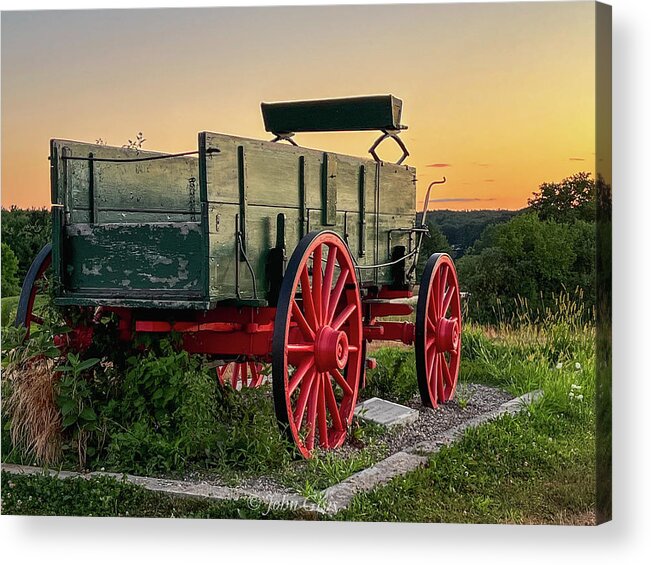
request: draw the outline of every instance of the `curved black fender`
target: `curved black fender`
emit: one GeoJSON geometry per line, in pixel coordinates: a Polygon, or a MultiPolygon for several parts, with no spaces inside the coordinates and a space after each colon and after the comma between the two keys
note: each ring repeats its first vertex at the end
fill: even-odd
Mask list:
{"type": "Polygon", "coordinates": [[[41,278],[46,269],[50,266],[52,258],[52,246],[49,242],[41,250],[33,261],[28,271],[23,283],[18,304],[16,318],[14,324],[17,327],[22,326],[27,328],[28,322],[27,318],[33,305],[34,294],[33,292],[36,281],[41,278]]]}

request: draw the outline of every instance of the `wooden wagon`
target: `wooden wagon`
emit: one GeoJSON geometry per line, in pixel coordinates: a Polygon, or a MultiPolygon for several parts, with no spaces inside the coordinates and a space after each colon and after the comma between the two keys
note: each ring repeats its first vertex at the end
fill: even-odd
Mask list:
{"type": "Polygon", "coordinates": [[[27,327],[40,322],[33,309],[39,279],[51,264],[56,287],[54,301],[57,306],[76,306],[93,313],[56,341],[60,348],[85,349],[93,342],[93,321],[100,312],[113,312],[119,320],[119,339],[130,342],[138,334],[180,332],[185,350],[220,360],[219,377],[238,386],[257,386],[262,380],[259,364],[271,362],[274,404],[280,427],[308,458],[316,445],[333,449],[344,442],[366,366],[366,342],[387,339],[415,345],[418,383],[423,403],[432,407],[451,398],[457,382],[460,357],[461,311],[459,287],[453,262],[445,253],[430,256],[421,278],[418,296],[412,299],[420,246],[428,231],[424,221],[432,185],[428,189],[422,223],[416,226],[416,170],[400,163],[409,155],[399,137],[402,102],[390,95],[261,105],[266,128],[276,136],[269,142],[210,132],[199,133],[197,152],[169,154],[56,139],[51,140],[52,242],[36,257],[22,288],[17,323],[27,327]],[[298,147],[292,135],[303,131],[381,130],[382,134],[371,149],[372,160],[298,147]],[[374,150],[383,139],[394,139],[404,152],[397,165],[381,161],[374,150]],[[416,321],[390,321],[385,318],[411,315],[416,307],[416,321]]]}

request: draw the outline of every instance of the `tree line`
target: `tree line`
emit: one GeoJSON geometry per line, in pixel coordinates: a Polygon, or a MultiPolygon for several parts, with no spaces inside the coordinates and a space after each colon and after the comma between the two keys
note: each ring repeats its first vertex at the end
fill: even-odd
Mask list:
{"type": "Polygon", "coordinates": [[[528,206],[522,210],[504,215],[493,213],[470,215],[469,231],[473,229],[481,218],[486,222],[479,236],[467,247],[462,246],[466,240],[456,238],[456,234],[463,229],[463,215],[453,219],[455,213],[433,214],[429,225],[433,241],[437,247],[427,250],[451,252],[456,259],[461,290],[467,292],[467,311],[470,319],[483,323],[511,320],[521,306],[526,303],[529,314],[541,313],[547,308],[554,306],[554,297],[566,292],[575,300],[582,300],[586,312],[591,312],[596,302],[596,184],[589,173],[581,172],[557,182],[543,183],[528,201],[528,206]],[[451,245],[443,229],[454,238],[455,245],[451,245]]]}
{"type": "Polygon", "coordinates": [[[51,217],[49,209],[21,209],[13,205],[10,209],[1,208],[1,230],[2,239],[1,254],[2,267],[1,271],[2,281],[1,293],[3,297],[17,295],[23,280],[33,260],[45,244],[51,241],[51,217]]]}

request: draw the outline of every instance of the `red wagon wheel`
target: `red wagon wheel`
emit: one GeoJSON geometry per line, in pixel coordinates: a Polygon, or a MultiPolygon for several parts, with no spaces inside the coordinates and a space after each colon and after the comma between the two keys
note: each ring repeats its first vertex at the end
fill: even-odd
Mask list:
{"type": "Polygon", "coordinates": [[[220,383],[223,385],[228,381],[234,389],[243,388],[258,388],[263,384],[265,376],[263,372],[263,365],[260,363],[250,361],[246,362],[236,362],[228,363],[217,368],[217,372],[220,383]]]}
{"type": "Polygon", "coordinates": [[[452,398],[456,388],[459,370],[461,346],[461,307],[459,286],[456,271],[452,260],[447,254],[434,254],[428,259],[421,281],[418,298],[416,317],[415,342],[416,364],[418,383],[423,405],[433,407],[452,398]]]}
{"type": "Polygon", "coordinates": [[[51,264],[52,258],[52,249],[51,244],[47,244],[40,251],[32,263],[25,278],[22,286],[17,309],[16,318],[14,324],[17,327],[21,326],[26,328],[25,339],[29,338],[32,324],[39,325],[43,325],[43,319],[34,313],[34,306],[37,295],[46,292],[48,280],[45,274],[51,264]]]}
{"type": "Polygon", "coordinates": [[[310,233],[302,239],[292,255],[282,282],[277,309],[272,348],[273,393],[276,415],[281,428],[296,445],[303,456],[309,458],[317,440],[321,448],[336,448],[344,442],[347,429],[352,420],[357,393],[362,355],[362,315],[360,295],[354,265],[346,244],[336,233],[325,231],[310,233]]]}

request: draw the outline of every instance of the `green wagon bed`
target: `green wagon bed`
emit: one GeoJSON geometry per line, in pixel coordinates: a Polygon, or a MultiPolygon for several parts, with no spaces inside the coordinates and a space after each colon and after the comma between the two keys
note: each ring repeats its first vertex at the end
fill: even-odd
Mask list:
{"type": "MultiPolygon", "coordinates": [[[[410,167],[276,143],[201,131],[195,156],[166,154],[56,139],[51,141],[52,193],[55,213],[53,264],[61,284],[57,304],[193,308],[211,308],[219,303],[272,304],[283,268],[284,249],[290,254],[307,232],[329,228],[343,236],[359,266],[387,263],[414,247],[411,230],[415,221],[415,170],[410,167]]],[[[389,284],[396,279],[394,267],[359,270],[361,285],[389,284]]],[[[395,115],[395,98],[390,108],[395,115]]]]}

